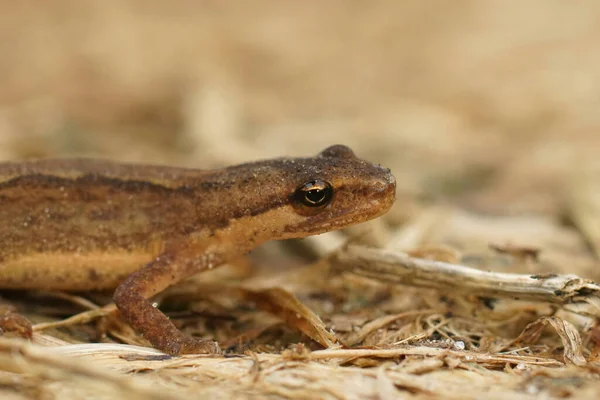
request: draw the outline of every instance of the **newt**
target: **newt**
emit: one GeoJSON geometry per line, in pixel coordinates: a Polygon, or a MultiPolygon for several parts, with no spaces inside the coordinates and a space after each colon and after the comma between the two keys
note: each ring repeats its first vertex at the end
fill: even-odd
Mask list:
{"type": "Polygon", "coordinates": [[[113,299],[123,318],[156,348],[168,354],[204,353],[215,354],[221,351],[216,342],[183,334],[149,299],[172,285],[200,272],[214,268],[246,253],[265,241],[304,237],[342,228],[380,216],[390,208],[395,198],[395,180],[390,170],[360,159],[347,146],[335,145],[310,158],[283,158],[254,162],[213,170],[122,163],[89,159],[50,159],[0,163],[0,289],[36,289],[73,291],[114,290],[113,299]]]}

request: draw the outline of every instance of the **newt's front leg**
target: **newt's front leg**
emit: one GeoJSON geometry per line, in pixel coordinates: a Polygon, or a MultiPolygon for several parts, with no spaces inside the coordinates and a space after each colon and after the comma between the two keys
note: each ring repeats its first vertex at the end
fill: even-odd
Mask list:
{"type": "Polygon", "coordinates": [[[216,342],[192,337],[183,333],[159,310],[148,301],[149,298],[170,286],[197,273],[217,265],[223,262],[217,254],[209,252],[200,253],[200,258],[195,253],[196,259],[191,258],[192,254],[188,251],[179,252],[175,251],[165,253],[128,277],[116,290],[113,298],[116,305],[125,319],[156,348],[170,355],[197,353],[214,354],[220,354],[221,350],[216,342]]]}

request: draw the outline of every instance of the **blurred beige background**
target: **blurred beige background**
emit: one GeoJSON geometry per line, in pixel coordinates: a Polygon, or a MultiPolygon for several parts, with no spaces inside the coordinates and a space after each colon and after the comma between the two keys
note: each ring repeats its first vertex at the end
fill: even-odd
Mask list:
{"type": "Polygon", "coordinates": [[[81,155],[206,167],[265,157],[314,154],[331,143],[345,143],[353,147],[358,154],[391,167],[399,180],[399,193],[411,198],[458,199],[473,207],[497,211],[557,211],[561,194],[574,176],[594,175],[599,167],[600,125],[600,6],[594,1],[567,2],[556,0],[518,2],[492,1],[320,1],[286,2],[259,0],[248,2],[198,1],[75,1],[19,2],[3,0],[0,4],[0,159],[81,155]]]}

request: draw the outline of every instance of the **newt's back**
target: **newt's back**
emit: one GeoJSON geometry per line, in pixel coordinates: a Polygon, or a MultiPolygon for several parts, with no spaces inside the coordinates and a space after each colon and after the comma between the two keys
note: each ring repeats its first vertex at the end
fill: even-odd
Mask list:
{"type": "Polygon", "coordinates": [[[185,181],[202,172],[187,169],[134,165],[92,160],[50,160],[0,164],[0,287],[17,287],[81,289],[113,287],[124,277],[160,253],[165,239],[187,234],[194,229],[196,210],[193,192],[185,190],[185,181]]]}

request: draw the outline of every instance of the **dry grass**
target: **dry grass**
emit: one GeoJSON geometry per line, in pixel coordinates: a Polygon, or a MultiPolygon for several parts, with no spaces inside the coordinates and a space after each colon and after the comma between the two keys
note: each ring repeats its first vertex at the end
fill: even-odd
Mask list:
{"type": "MultiPolygon", "coordinates": [[[[224,358],[196,357],[166,358],[155,352],[105,307],[109,298],[106,294],[2,293],[6,300],[37,323],[33,344],[4,336],[0,341],[0,397],[10,399],[35,398],[393,398],[397,397],[492,398],[598,398],[598,378],[600,332],[594,312],[548,299],[516,300],[502,292],[482,293],[459,281],[447,286],[417,279],[418,271],[402,279],[388,279],[402,269],[361,277],[357,259],[341,271],[329,255],[348,239],[391,251],[495,272],[527,276],[574,275],[599,282],[600,214],[599,112],[600,54],[597,50],[600,8],[596,2],[529,1],[524,3],[452,1],[300,2],[292,4],[265,0],[232,4],[208,0],[168,4],[156,1],[116,1],[88,2],[57,0],[41,3],[0,1],[0,159],[36,156],[89,155],[207,167],[263,157],[311,154],[334,142],[347,143],[361,156],[391,167],[398,181],[398,203],[384,219],[351,230],[297,242],[263,246],[251,258],[170,290],[160,301],[175,322],[191,333],[218,339],[230,356],[224,358]]],[[[591,292],[577,292],[593,307],[591,292]]]]}

